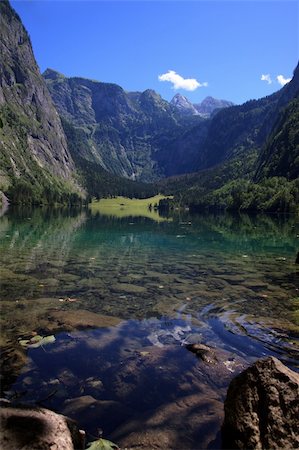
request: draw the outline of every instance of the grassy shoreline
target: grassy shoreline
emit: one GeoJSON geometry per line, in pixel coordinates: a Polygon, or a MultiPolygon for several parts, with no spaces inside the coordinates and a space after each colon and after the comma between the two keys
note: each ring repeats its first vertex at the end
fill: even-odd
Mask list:
{"type": "Polygon", "coordinates": [[[128,198],[120,196],[112,198],[105,198],[98,200],[93,200],[89,205],[89,207],[93,213],[100,213],[100,214],[112,216],[120,218],[125,217],[136,217],[141,216],[150,218],[159,221],[167,219],[160,217],[156,207],[157,207],[161,199],[170,198],[166,196],[158,194],[152,197],[146,198],[144,199],[128,198]]]}

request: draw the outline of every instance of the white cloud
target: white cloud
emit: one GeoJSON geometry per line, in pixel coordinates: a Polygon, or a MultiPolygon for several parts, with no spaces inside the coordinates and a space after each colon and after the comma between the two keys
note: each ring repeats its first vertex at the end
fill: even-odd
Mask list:
{"type": "Polygon", "coordinates": [[[261,80],[264,81],[265,81],[269,84],[273,83],[272,82],[272,80],[270,74],[262,74],[261,76],[261,80]]]}
{"type": "Polygon", "coordinates": [[[288,79],[284,78],[284,76],[282,75],[278,75],[276,78],[278,82],[281,86],[283,86],[292,80],[290,79],[292,78],[286,78],[288,79]]]}
{"type": "Polygon", "coordinates": [[[193,91],[200,87],[207,87],[208,83],[207,82],[201,83],[195,79],[194,78],[186,79],[181,76],[174,71],[170,70],[166,73],[158,76],[159,81],[167,81],[172,83],[173,85],[172,89],[183,89],[189,91],[193,91]]]}

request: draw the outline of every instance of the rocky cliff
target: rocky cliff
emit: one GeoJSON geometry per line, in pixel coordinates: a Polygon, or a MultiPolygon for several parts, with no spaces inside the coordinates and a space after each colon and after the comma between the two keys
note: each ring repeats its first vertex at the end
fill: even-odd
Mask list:
{"type": "Polygon", "coordinates": [[[258,100],[252,100],[240,105],[231,106],[231,102],[207,97],[200,105],[192,105],[187,99],[178,93],[169,104],[155,92],[149,89],[144,92],[125,92],[120,86],[79,78],[69,78],[49,69],[43,74],[59,114],[74,127],[79,129],[85,141],[79,156],[91,162],[96,162],[109,172],[135,180],[149,182],[170,176],[193,172],[213,167],[223,162],[237,158],[241,159],[253,152],[258,153],[266,141],[281,111],[297,93],[297,76],[286,86],[276,93],[258,100]]]}
{"type": "Polygon", "coordinates": [[[0,165],[0,189],[7,191],[19,183],[24,183],[28,180],[28,185],[36,187],[40,195],[45,187],[74,192],[79,190],[74,178],[75,166],[69,152],[61,122],[35,60],[29,36],[22,24],[20,19],[7,0],[2,0],[0,4],[0,137],[1,154],[0,165]]]}
{"type": "Polygon", "coordinates": [[[174,142],[186,132],[203,120],[199,117],[182,117],[175,108],[154,91],[150,89],[143,92],[126,92],[118,85],[99,82],[81,78],[68,78],[48,68],[43,75],[59,114],[73,126],[85,134],[86,148],[90,149],[82,156],[87,160],[96,162],[108,171],[134,180],[151,181],[169,174],[168,161],[177,161],[177,166],[181,165],[176,155],[173,151],[174,142]],[[164,154],[168,154],[167,158],[160,158],[164,154]]]}

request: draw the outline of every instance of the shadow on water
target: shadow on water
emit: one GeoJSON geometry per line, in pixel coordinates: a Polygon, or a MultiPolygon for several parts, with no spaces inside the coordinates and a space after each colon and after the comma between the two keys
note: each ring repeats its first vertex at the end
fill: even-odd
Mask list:
{"type": "Polygon", "coordinates": [[[134,442],[141,430],[151,436],[151,442],[158,438],[170,439],[171,448],[178,448],[186,441],[186,449],[196,446],[215,448],[212,443],[217,437],[223,416],[222,407],[226,387],[233,374],[224,370],[222,364],[213,371],[184,348],[178,338],[184,341],[189,333],[185,322],[181,320],[167,321],[167,329],[161,324],[165,322],[154,320],[148,321],[127,321],[114,328],[100,329],[57,334],[55,343],[44,348],[28,349],[29,362],[26,369],[11,388],[10,393],[19,393],[18,401],[36,404],[61,412],[77,420],[81,426],[88,431],[90,437],[96,437],[99,426],[103,431],[105,436],[123,443],[134,442]],[[160,336],[160,346],[151,345],[150,337],[155,329],[160,336]]]}
{"type": "Polygon", "coordinates": [[[4,396],[13,400],[42,405],[74,417],[91,436],[97,436],[97,428],[102,427],[105,435],[125,446],[134,445],[145,430],[153,443],[164,442],[166,448],[219,447],[219,430],[223,415],[223,401],[230,379],[251,361],[266,355],[275,355],[297,371],[298,364],[298,268],[294,263],[298,247],[299,229],[294,217],[233,215],[174,216],[170,222],[155,222],[146,218],[114,219],[90,214],[88,210],[10,211],[0,221],[0,259],[2,376],[4,396]],[[186,342],[199,342],[215,347],[222,363],[210,368],[183,347],[186,342]],[[38,348],[22,348],[20,341],[36,335],[55,335],[55,342],[38,348]]]}

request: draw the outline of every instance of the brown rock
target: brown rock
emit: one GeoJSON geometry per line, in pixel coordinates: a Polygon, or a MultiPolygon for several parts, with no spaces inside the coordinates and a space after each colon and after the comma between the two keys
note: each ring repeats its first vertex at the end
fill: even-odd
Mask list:
{"type": "Polygon", "coordinates": [[[234,379],[230,384],[225,402],[225,420],[222,428],[223,448],[230,449],[289,449],[299,448],[299,375],[286,367],[278,359],[270,357],[258,361],[234,379]]]}
{"type": "Polygon", "coordinates": [[[28,363],[28,359],[25,353],[24,349],[15,347],[7,346],[1,348],[0,374],[0,384],[2,391],[8,390],[14,380],[18,377],[23,367],[28,363]]]}
{"type": "Polygon", "coordinates": [[[65,450],[84,449],[85,432],[79,431],[74,421],[44,408],[29,408],[21,406],[16,407],[12,407],[6,402],[1,404],[0,423],[0,433],[1,449],[4,450],[20,449],[25,450],[65,450]]]}
{"type": "Polygon", "coordinates": [[[53,330],[64,328],[66,330],[80,329],[93,328],[108,327],[117,325],[122,321],[115,317],[99,314],[86,310],[81,309],[79,310],[71,310],[51,311],[49,314],[48,319],[51,323],[50,329],[53,330]]]}
{"type": "Polygon", "coordinates": [[[215,364],[217,362],[217,358],[215,353],[212,348],[209,347],[203,344],[188,344],[185,346],[187,350],[191,351],[193,353],[205,362],[209,363],[213,363],[215,364]]]}

